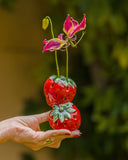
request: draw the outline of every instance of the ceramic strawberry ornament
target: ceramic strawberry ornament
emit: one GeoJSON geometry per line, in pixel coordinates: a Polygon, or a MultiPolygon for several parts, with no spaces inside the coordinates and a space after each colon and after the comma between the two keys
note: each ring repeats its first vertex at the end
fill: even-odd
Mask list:
{"type": "Polygon", "coordinates": [[[43,52],[47,51],[51,51],[51,52],[55,51],[55,58],[57,71],[57,75],[53,75],[49,77],[46,81],[44,85],[44,92],[46,99],[47,103],[52,109],[49,115],[49,123],[52,128],[57,129],[68,129],[71,131],[75,130],[79,128],[81,123],[81,118],[80,113],[77,107],[72,103],[71,103],[76,93],[77,87],[75,83],[72,79],[68,77],[68,48],[71,44],[72,47],[76,47],[83,37],[85,33],[86,23],[86,15],[84,14],[83,18],[80,24],[75,20],[68,14],[63,26],[63,29],[64,33],[60,33],[56,39],[54,36],[53,27],[51,19],[48,15],[43,20],[42,26],[44,30],[48,28],[49,22],[51,26],[52,39],[48,40],[46,39],[43,41],[44,45],[43,52]],[[65,51],[66,53],[66,76],[62,76],[59,72],[59,68],[57,56],[57,50],[65,51]],[[80,39],[76,42],[77,38],[76,33],[80,31],[83,31],[81,36],[80,39]]]}
{"type": "Polygon", "coordinates": [[[72,79],[64,77],[65,76],[59,76],[59,77],[55,75],[54,75],[50,77],[46,80],[46,81],[44,85],[44,92],[46,99],[48,105],[52,107],[55,104],[63,104],[67,102],[71,102],[73,99],[76,93],[77,87],[75,83],[72,79]]]}
{"type": "Polygon", "coordinates": [[[67,103],[58,105],[54,105],[52,110],[51,111],[49,115],[49,123],[52,128],[57,129],[67,129],[71,131],[75,130],[79,128],[81,123],[81,118],[80,113],[78,109],[73,103],[69,102],[67,103]]]}

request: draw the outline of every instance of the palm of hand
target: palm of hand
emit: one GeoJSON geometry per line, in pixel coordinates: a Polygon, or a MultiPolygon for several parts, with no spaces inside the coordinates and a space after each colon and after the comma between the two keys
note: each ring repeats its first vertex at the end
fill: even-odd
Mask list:
{"type": "Polygon", "coordinates": [[[16,142],[21,143],[29,147],[34,150],[38,150],[44,147],[58,148],[60,145],[62,140],[66,138],[71,138],[75,136],[80,135],[80,131],[76,130],[78,131],[69,132],[71,131],[65,129],[55,130],[51,130],[44,132],[45,131],[40,131],[40,127],[39,124],[48,120],[49,111],[45,113],[36,115],[28,116],[15,117],[11,119],[13,122],[14,127],[13,134],[11,139],[16,142]]]}

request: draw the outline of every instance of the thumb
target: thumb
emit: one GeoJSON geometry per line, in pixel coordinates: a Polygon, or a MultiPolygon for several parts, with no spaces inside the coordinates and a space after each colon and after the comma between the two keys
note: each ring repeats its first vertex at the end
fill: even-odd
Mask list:
{"type": "Polygon", "coordinates": [[[34,115],[34,117],[36,117],[39,123],[41,123],[47,121],[48,121],[48,119],[50,111],[43,113],[34,115]]]}

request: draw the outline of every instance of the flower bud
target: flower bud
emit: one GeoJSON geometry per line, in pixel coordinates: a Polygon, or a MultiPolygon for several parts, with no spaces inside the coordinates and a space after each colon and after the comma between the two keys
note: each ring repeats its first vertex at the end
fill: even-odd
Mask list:
{"type": "Polygon", "coordinates": [[[45,31],[46,30],[49,24],[49,20],[46,16],[42,21],[42,27],[45,31]]]}

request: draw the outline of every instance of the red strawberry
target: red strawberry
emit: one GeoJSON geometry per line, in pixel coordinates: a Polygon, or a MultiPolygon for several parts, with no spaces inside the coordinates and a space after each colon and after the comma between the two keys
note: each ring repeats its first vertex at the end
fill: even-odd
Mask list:
{"type": "Polygon", "coordinates": [[[73,131],[79,128],[81,123],[81,116],[79,111],[77,107],[72,103],[68,102],[68,103],[58,105],[54,105],[52,110],[51,111],[49,115],[49,123],[52,128],[57,129],[67,129],[71,131],[73,131]]]}
{"type": "Polygon", "coordinates": [[[59,76],[59,77],[55,75],[54,75],[50,77],[49,77],[46,81],[44,85],[44,92],[48,105],[52,107],[55,104],[63,104],[67,102],[71,102],[73,99],[76,93],[76,89],[77,89],[75,82],[69,78],[67,78],[63,76],[59,76]]]}

